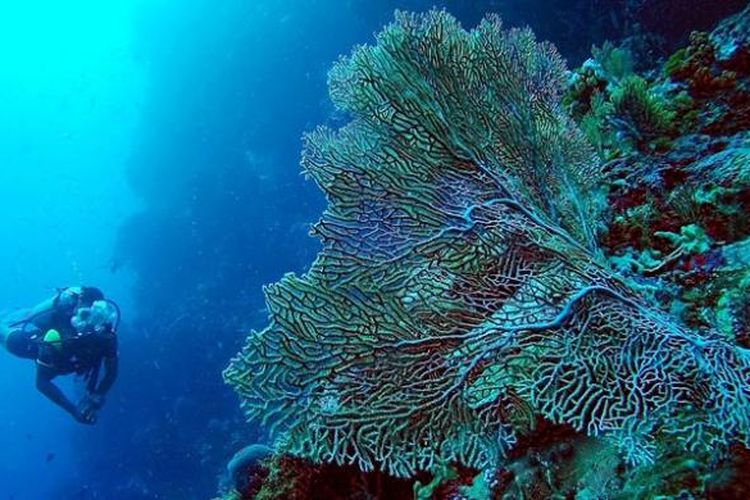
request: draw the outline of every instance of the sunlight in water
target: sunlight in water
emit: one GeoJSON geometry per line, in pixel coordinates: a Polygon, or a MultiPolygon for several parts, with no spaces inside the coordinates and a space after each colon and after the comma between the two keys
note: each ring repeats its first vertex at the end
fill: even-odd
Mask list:
{"type": "Polygon", "coordinates": [[[51,0],[31,0],[22,2],[4,2],[0,10],[0,45],[5,53],[1,72],[26,77],[41,76],[48,72],[65,72],[74,73],[92,62],[111,55],[113,50],[121,48],[130,35],[132,16],[137,0],[111,0],[104,2],[93,0],[74,0],[66,2],[51,0]]]}
{"type": "Polygon", "coordinates": [[[0,154],[0,209],[5,215],[0,225],[0,232],[15,236],[0,254],[15,265],[0,265],[0,269],[9,282],[14,282],[14,275],[28,266],[45,262],[49,270],[44,277],[50,281],[89,275],[94,267],[106,265],[109,233],[130,203],[123,171],[142,97],[143,74],[134,56],[135,15],[139,0],[75,0],[64,2],[49,0],[31,0],[22,2],[1,2],[0,7],[0,52],[3,62],[0,66],[0,154]],[[39,240],[58,249],[62,255],[47,256],[38,245],[24,246],[15,242],[39,240]],[[106,234],[94,244],[87,241],[80,228],[87,226],[90,231],[106,234]]]}

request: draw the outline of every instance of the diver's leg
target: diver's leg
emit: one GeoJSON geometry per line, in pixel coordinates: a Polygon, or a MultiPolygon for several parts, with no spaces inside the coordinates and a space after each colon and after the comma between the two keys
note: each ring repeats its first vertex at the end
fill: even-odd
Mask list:
{"type": "Polygon", "coordinates": [[[2,336],[2,343],[7,350],[12,354],[18,357],[26,359],[37,359],[39,349],[37,344],[34,340],[35,331],[10,328],[2,336]]]}

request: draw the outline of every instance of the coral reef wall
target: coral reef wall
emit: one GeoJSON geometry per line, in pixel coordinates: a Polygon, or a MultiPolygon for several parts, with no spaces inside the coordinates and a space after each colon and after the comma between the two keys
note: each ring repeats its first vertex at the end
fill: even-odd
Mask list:
{"type": "MultiPolygon", "coordinates": [[[[489,17],[472,31],[463,30],[449,14],[437,10],[423,15],[397,14],[396,21],[379,34],[376,45],[361,47],[334,67],[328,81],[333,102],[353,119],[337,132],[322,127],[306,137],[302,166],[326,194],[329,206],[314,230],[324,248],[305,276],[288,275],[265,290],[272,323],[263,331],[251,333],[243,352],[232,361],[224,376],[239,392],[246,415],[277,429],[279,449],[318,462],[355,464],[363,470],[381,469],[395,476],[410,477],[425,469],[434,473],[448,461],[481,470],[495,470],[521,440],[533,433],[540,418],[613,443],[631,465],[650,464],[675,446],[697,451],[718,449],[747,438],[750,359],[745,351],[713,330],[692,330],[657,307],[635,279],[612,270],[596,239],[607,220],[603,184],[608,172],[561,105],[566,70],[556,50],[526,30],[505,30],[497,17],[489,17]]],[[[649,109],[623,103],[620,109],[649,109]]]]}

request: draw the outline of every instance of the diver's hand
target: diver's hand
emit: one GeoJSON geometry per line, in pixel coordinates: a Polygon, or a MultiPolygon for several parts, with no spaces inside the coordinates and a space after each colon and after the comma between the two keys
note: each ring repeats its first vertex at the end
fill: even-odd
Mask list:
{"type": "Polygon", "coordinates": [[[77,410],[73,416],[77,422],[86,425],[92,425],[96,423],[96,415],[94,410],[90,408],[86,408],[82,410],[81,409],[77,410]]]}
{"type": "Polygon", "coordinates": [[[95,410],[99,410],[104,406],[105,400],[105,396],[95,393],[88,393],[86,397],[87,403],[90,406],[95,410]]]}
{"type": "Polygon", "coordinates": [[[79,423],[90,425],[96,423],[96,412],[98,408],[92,401],[90,395],[86,395],[79,404],[75,412],[74,417],[79,423]]]}

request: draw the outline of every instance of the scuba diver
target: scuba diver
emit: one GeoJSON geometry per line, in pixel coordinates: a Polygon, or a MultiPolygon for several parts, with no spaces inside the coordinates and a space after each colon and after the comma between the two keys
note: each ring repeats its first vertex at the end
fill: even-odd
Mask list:
{"type": "Polygon", "coordinates": [[[92,287],[69,287],[59,291],[55,296],[38,305],[24,319],[0,325],[0,340],[10,353],[22,358],[36,360],[36,386],[39,391],[82,424],[95,424],[97,411],[103,407],[107,393],[117,378],[118,364],[116,331],[120,320],[120,311],[116,303],[107,299],[99,289],[92,287]],[[86,393],[78,405],[74,404],[53,381],[55,377],[74,373],[83,377],[86,382],[86,393]],[[99,380],[100,370],[104,367],[103,377],[99,380]]]}

